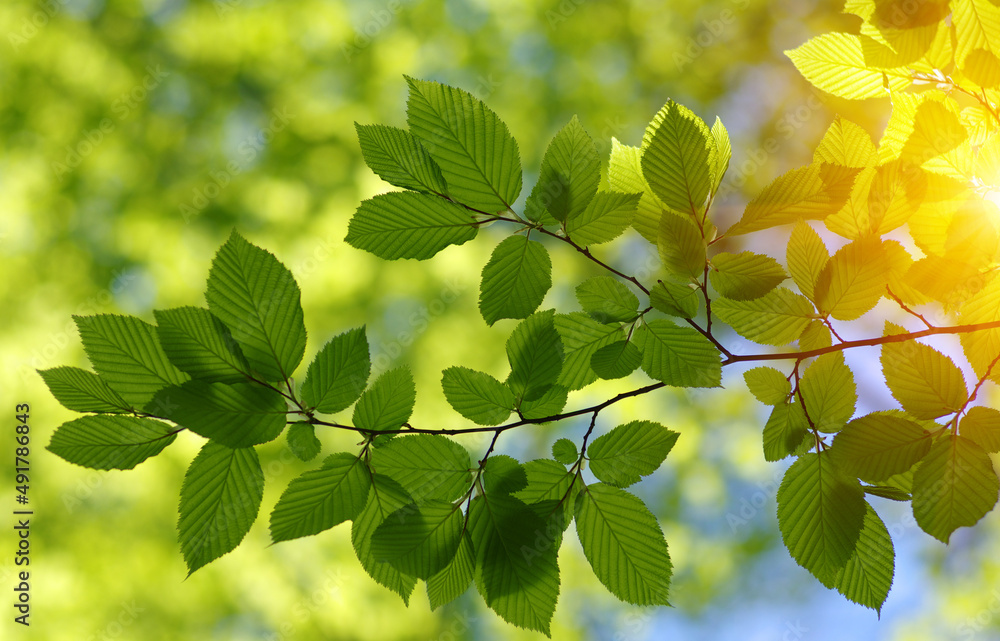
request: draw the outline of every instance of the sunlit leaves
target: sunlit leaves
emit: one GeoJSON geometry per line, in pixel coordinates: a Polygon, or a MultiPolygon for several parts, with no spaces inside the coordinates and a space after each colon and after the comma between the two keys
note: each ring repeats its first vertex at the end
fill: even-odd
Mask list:
{"type": "Polygon", "coordinates": [[[791,392],[791,385],[787,377],[779,371],[771,367],[761,366],[745,371],[744,379],[750,392],[762,403],[769,405],[776,405],[786,400],[791,392]]]}
{"type": "Polygon", "coordinates": [[[642,354],[633,342],[621,340],[602,347],[593,353],[590,363],[592,369],[601,379],[613,379],[622,378],[630,374],[642,363],[642,354]]]}
{"type": "Polygon", "coordinates": [[[418,139],[408,131],[383,125],[362,125],[354,123],[365,162],[377,175],[390,184],[408,189],[445,195],[447,188],[441,170],[418,139]]]}
{"type": "Polygon", "coordinates": [[[421,502],[432,499],[455,500],[467,490],[471,482],[471,461],[467,450],[454,441],[440,435],[418,434],[394,438],[375,449],[372,456],[371,467],[377,473],[388,476],[401,485],[414,501],[421,502]]]}
{"type": "Polygon", "coordinates": [[[399,571],[418,578],[427,579],[445,568],[456,554],[464,529],[464,514],[457,506],[445,501],[430,500],[417,504],[409,504],[388,515],[372,536],[372,553],[376,560],[388,562],[399,571]]]}
{"type": "Polygon", "coordinates": [[[905,410],[917,418],[932,419],[957,411],[962,408],[968,397],[965,382],[961,372],[949,357],[926,345],[913,341],[882,345],[881,363],[886,382],[892,394],[905,410]]]}
{"type": "Polygon", "coordinates": [[[370,374],[371,365],[365,329],[362,327],[345,332],[333,338],[322,348],[308,368],[302,387],[302,397],[305,403],[321,412],[334,413],[345,409],[359,397],[364,389],[370,374]]]}
{"type": "Polygon", "coordinates": [[[443,371],[442,384],[445,396],[449,403],[459,414],[480,425],[496,425],[504,421],[514,409],[514,396],[508,387],[488,374],[463,367],[451,367],[443,371]]]}
{"type": "Polygon", "coordinates": [[[798,452],[803,443],[812,443],[811,439],[807,440],[809,424],[801,403],[795,403],[781,402],[774,407],[764,427],[762,438],[764,456],[767,461],[777,461],[798,452]]]}
{"type": "Polygon", "coordinates": [[[131,469],[148,458],[158,454],[175,439],[176,430],[169,425],[160,421],[134,417],[97,415],[83,417],[62,424],[53,434],[47,449],[70,463],[96,469],[131,469]]]}
{"type": "Polygon", "coordinates": [[[314,426],[306,423],[296,423],[289,426],[286,436],[289,448],[296,457],[303,461],[308,461],[313,459],[322,450],[322,444],[316,436],[314,426]]]}
{"type": "Polygon", "coordinates": [[[993,408],[978,406],[969,408],[966,414],[962,419],[960,425],[960,435],[974,442],[986,451],[993,453],[1000,452],[1000,412],[993,408]]]}
{"type": "Polygon", "coordinates": [[[225,325],[208,310],[194,307],[182,307],[168,310],[154,310],[160,342],[166,355],[175,366],[192,377],[210,382],[234,383],[247,381],[250,367],[240,348],[225,325]]]}
{"type": "Polygon", "coordinates": [[[931,446],[931,433],[911,420],[898,416],[874,413],[852,420],[838,433],[831,451],[841,468],[867,482],[878,483],[909,469],[926,455],[931,446]]]}
{"type": "Polygon", "coordinates": [[[660,220],[659,233],[657,239],[657,244],[661,260],[668,271],[683,276],[695,278],[702,274],[705,266],[706,256],[706,246],[700,230],[690,217],[672,214],[664,214],[660,220]]]}
{"type": "Polygon", "coordinates": [[[410,418],[415,402],[415,387],[412,375],[406,367],[400,367],[384,372],[361,396],[354,408],[353,421],[356,428],[368,431],[378,431],[397,430],[410,418]]]}
{"type": "Polygon", "coordinates": [[[551,261],[547,251],[543,245],[524,236],[515,235],[507,238],[496,247],[483,270],[479,306],[486,323],[491,325],[498,320],[506,318],[521,319],[526,317],[537,309],[551,285],[551,261]]]}
{"type": "Polygon", "coordinates": [[[639,301],[635,294],[623,283],[609,276],[597,276],[589,279],[577,286],[576,291],[577,298],[585,312],[601,323],[618,322],[628,322],[634,320],[638,314],[639,301]]]}
{"type": "Polygon", "coordinates": [[[829,259],[829,254],[824,243],[817,233],[808,225],[800,221],[792,230],[787,247],[786,258],[790,275],[801,292],[808,298],[815,299],[815,288],[821,272],[829,259]]]}
{"type": "Polygon", "coordinates": [[[555,460],[566,465],[570,465],[576,461],[578,457],[578,452],[574,443],[570,440],[565,438],[561,438],[554,443],[552,449],[552,455],[555,460]]]}
{"type": "Polygon", "coordinates": [[[575,116],[556,135],[549,144],[543,157],[539,177],[525,204],[525,212],[530,219],[538,220],[545,211],[557,221],[564,221],[582,213],[596,193],[600,179],[600,162],[595,144],[575,116]]]}
{"type": "Polygon", "coordinates": [[[458,598],[466,591],[473,580],[475,572],[475,559],[470,538],[467,533],[462,537],[454,557],[447,566],[427,580],[427,592],[431,608],[435,609],[458,598]]]}
{"type": "Polygon", "coordinates": [[[893,581],[895,552],[888,530],[871,505],[867,505],[863,525],[854,551],[845,566],[838,571],[832,585],[849,600],[879,612],[887,597],[893,581]]]}
{"type": "Polygon", "coordinates": [[[987,0],[953,0],[952,5],[953,12],[952,19],[955,25],[957,40],[954,60],[962,72],[979,85],[985,87],[994,87],[1000,84],[1000,9],[987,0]]]}
{"type": "Polygon", "coordinates": [[[807,416],[813,425],[821,432],[834,432],[839,430],[853,415],[857,401],[856,387],[853,374],[840,351],[819,356],[806,370],[800,382],[799,389],[807,416]]]}
{"type": "Polygon", "coordinates": [[[477,230],[470,212],[462,206],[434,196],[408,192],[390,192],[362,202],[349,223],[346,242],[356,248],[368,251],[383,259],[392,260],[403,258],[428,259],[449,245],[460,245],[474,238],[477,230]]]}
{"type": "Polygon", "coordinates": [[[120,395],[110,388],[99,375],[79,368],[63,366],[46,370],[38,370],[53,396],[67,409],[82,412],[98,412],[115,413],[128,411],[130,406],[120,395]]]}
{"type": "Polygon", "coordinates": [[[280,434],[286,423],[287,404],[282,396],[274,390],[250,384],[234,384],[210,383],[194,380],[180,386],[165,388],[158,393],[149,406],[158,415],[171,420],[195,433],[233,448],[247,447],[272,440],[280,434]]]}
{"type": "Polygon", "coordinates": [[[714,142],[710,131],[703,121],[689,109],[669,100],[654,120],[648,143],[644,142],[641,164],[642,173],[652,190],[665,205],[678,212],[695,215],[703,211],[712,183],[711,159],[714,154],[714,142]]]}
{"type": "Polygon", "coordinates": [[[632,223],[637,232],[648,241],[655,244],[658,236],[660,219],[666,206],[652,190],[642,172],[641,165],[642,151],[638,148],[621,144],[617,139],[612,138],[608,170],[608,181],[611,189],[620,192],[641,194],[636,210],[636,214],[632,223]]]}
{"type": "Polygon", "coordinates": [[[721,253],[712,258],[712,266],[709,272],[710,281],[720,295],[735,300],[752,300],[767,294],[788,277],[776,260],[768,256],[746,251],[738,254],[721,253]]]}
{"type": "Polygon", "coordinates": [[[640,193],[598,192],[582,212],[570,214],[565,223],[566,232],[571,240],[582,246],[605,243],[615,239],[623,233],[633,222],[640,199],[640,193]]]}
{"type": "Polygon", "coordinates": [[[798,338],[815,315],[815,311],[808,299],[785,288],[780,287],[759,298],[749,301],[737,301],[726,299],[719,299],[713,303],[713,310],[720,320],[731,326],[740,336],[758,343],[769,345],[784,345],[798,338]]]}
{"type": "Polygon", "coordinates": [[[641,477],[653,473],[661,464],[677,440],[679,434],[651,421],[634,421],[615,428],[594,440],[587,450],[587,456],[590,461],[592,471],[599,480],[618,487],[627,487],[639,481],[641,477]]]}
{"type": "Polygon", "coordinates": [[[703,336],[692,328],[680,327],[665,319],[657,319],[650,322],[636,330],[633,338],[642,353],[642,368],[649,376],[668,385],[683,387],[717,387],[721,381],[721,364],[718,350],[703,336]]]}
{"type": "Polygon", "coordinates": [[[650,291],[649,297],[651,307],[669,315],[685,318],[694,318],[698,313],[700,298],[699,292],[692,284],[683,284],[669,280],[658,282],[650,291]]]}
{"type": "MultiPolygon", "coordinates": [[[[412,502],[411,498],[401,486],[390,478],[379,474],[374,474],[366,504],[362,510],[353,520],[351,535],[352,543],[360,563],[375,581],[400,595],[406,604],[416,584],[416,578],[402,573],[390,564],[377,561],[372,549],[372,538],[375,531],[390,515],[412,502]]],[[[468,580],[462,590],[468,586],[468,580]]]]}
{"type": "Polygon", "coordinates": [[[550,386],[556,382],[562,368],[563,349],[559,335],[555,328],[553,310],[534,313],[519,324],[511,334],[506,343],[506,350],[512,370],[508,382],[517,402],[536,399],[546,392],[550,386]]]}
{"type": "Polygon", "coordinates": [[[885,292],[887,281],[887,268],[885,256],[881,243],[876,240],[865,239],[848,244],[836,252],[819,273],[814,292],[818,309],[838,320],[854,320],[874,307],[885,292]]]}
{"type": "Polygon", "coordinates": [[[785,52],[805,78],[818,88],[839,97],[853,100],[887,96],[885,85],[888,81],[888,90],[896,92],[906,87],[909,83],[906,72],[897,70],[882,71],[869,68],[866,63],[861,37],[843,33],[829,33],[813,38],[796,49],[785,52]]]}
{"type": "Polygon", "coordinates": [[[330,455],[324,462],[321,468],[306,472],[292,481],[281,495],[270,517],[270,529],[272,541],[278,542],[315,534],[328,529],[344,521],[353,519],[361,512],[367,501],[371,480],[369,473],[360,459],[346,452],[330,455]]]}
{"type": "MultiPolygon", "coordinates": [[[[557,383],[569,390],[580,389],[597,380],[597,374],[592,368],[592,358],[597,351],[619,340],[624,339],[624,332],[616,323],[604,324],[582,313],[575,312],[568,314],[559,314],[554,317],[554,325],[558,333],[564,349],[564,357],[557,383]]],[[[595,305],[603,305],[606,300],[595,305]]]]}

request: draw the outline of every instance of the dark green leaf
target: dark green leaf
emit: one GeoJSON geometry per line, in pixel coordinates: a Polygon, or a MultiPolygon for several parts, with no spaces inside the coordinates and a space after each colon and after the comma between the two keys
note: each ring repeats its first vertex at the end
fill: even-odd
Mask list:
{"type": "Polygon", "coordinates": [[[554,317],[554,324],[563,344],[564,354],[562,368],[556,383],[570,390],[580,389],[596,380],[597,376],[591,367],[591,361],[594,353],[601,348],[623,338],[624,334],[618,324],[603,324],[578,311],[570,314],[559,314],[554,317]]]}
{"type": "Polygon", "coordinates": [[[515,459],[507,455],[493,454],[486,461],[482,472],[481,479],[485,492],[489,494],[512,494],[523,489],[527,483],[527,478],[523,466],[515,459]]]}
{"type": "Polygon", "coordinates": [[[556,382],[562,369],[563,347],[554,323],[554,310],[548,310],[536,313],[519,323],[506,342],[506,350],[512,370],[507,382],[518,404],[523,400],[534,400],[540,397],[556,382]]]}
{"type": "Polygon", "coordinates": [[[83,417],[63,424],[54,432],[47,449],[67,461],[85,467],[104,470],[115,469],[131,469],[148,458],[156,455],[174,441],[176,430],[169,425],[160,421],[134,417],[97,415],[83,417]]]}
{"type": "Polygon", "coordinates": [[[246,381],[251,370],[250,366],[228,328],[209,310],[195,307],[183,307],[169,310],[154,310],[159,339],[165,353],[174,365],[194,378],[212,382],[235,383],[246,381]]]}
{"type": "Polygon", "coordinates": [[[475,557],[470,537],[466,533],[462,538],[454,557],[446,567],[427,580],[427,592],[431,608],[433,610],[458,598],[464,594],[473,580],[475,571],[475,557]]]}
{"type": "Polygon", "coordinates": [[[456,554],[464,529],[465,519],[459,505],[439,500],[430,500],[419,504],[412,503],[402,507],[385,518],[382,524],[378,526],[372,537],[372,552],[376,560],[388,562],[399,571],[418,578],[427,579],[445,568],[456,554]]]}
{"type": "Polygon", "coordinates": [[[606,345],[593,353],[590,365],[594,372],[602,379],[615,379],[624,377],[632,373],[641,364],[642,356],[639,350],[632,342],[622,340],[606,345]]]}
{"type": "Polygon", "coordinates": [[[287,433],[287,439],[289,447],[295,456],[303,461],[308,461],[312,459],[320,453],[322,447],[321,443],[315,434],[315,426],[304,423],[297,423],[290,426],[287,433]]]}
{"type": "Polygon", "coordinates": [[[556,415],[564,408],[568,399],[568,390],[564,387],[560,385],[553,385],[540,397],[536,399],[522,401],[519,409],[522,417],[526,419],[534,420],[541,419],[556,415]]]}
{"type": "Polygon", "coordinates": [[[451,501],[461,497],[468,489],[472,480],[470,457],[467,450],[457,443],[443,436],[420,434],[395,438],[373,450],[371,466],[375,472],[389,476],[403,487],[416,503],[432,499],[451,501]]]}
{"type": "Polygon", "coordinates": [[[409,598],[416,584],[416,578],[402,573],[388,563],[378,562],[372,551],[372,537],[378,526],[382,524],[390,514],[411,503],[412,499],[398,483],[383,475],[375,474],[372,478],[372,484],[365,506],[353,521],[351,535],[353,547],[362,566],[375,581],[400,595],[405,604],[409,604],[409,598]]]}
{"type": "Polygon", "coordinates": [[[600,161],[595,144],[574,115],[569,123],[560,130],[549,144],[543,157],[539,177],[525,204],[525,214],[532,220],[539,220],[544,212],[560,222],[583,212],[597,191],[600,180],[600,161]]]}
{"type": "Polygon", "coordinates": [[[566,465],[570,465],[576,462],[579,456],[578,450],[575,444],[570,440],[566,438],[560,438],[552,445],[552,455],[555,460],[566,465]]]}
{"type": "Polygon", "coordinates": [[[355,406],[352,419],[355,427],[368,431],[376,431],[397,430],[409,419],[414,408],[416,391],[412,375],[406,367],[400,367],[385,372],[363,393],[355,406]]]}
{"type": "Polygon", "coordinates": [[[270,517],[270,529],[272,541],[277,542],[313,535],[358,516],[367,502],[371,480],[369,472],[359,458],[346,451],[328,456],[321,468],[306,472],[293,480],[282,494],[270,517]]]}

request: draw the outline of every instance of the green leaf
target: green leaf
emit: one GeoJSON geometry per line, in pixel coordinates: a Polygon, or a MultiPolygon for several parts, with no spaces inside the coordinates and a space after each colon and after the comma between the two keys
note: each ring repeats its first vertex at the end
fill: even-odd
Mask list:
{"type": "Polygon", "coordinates": [[[779,527],[785,544],[794,560],[828,586],[835,578],[839,570],[845,567],[853,554],[863,528],[866,505],[863,492],[859,484],[846,478],[838,471],[829,457],[810,453],[801,456],[786,472],[777,494],[779,527]]]}
{"type": "Polygon", "coordinates": [[[591,465],[591,470],[600,481],[619,487],[627,487],[639,481],[641,477],[651,474],[659,468],[674,445],[679,434],[655,422],[639,420],[620,425],[596,439],[588,448],[586,453],[591,465]]]}
{"type": "Polygon", "coordinates": [[[979,406],[968,408],[966,415],[961,420],[959,428],[961,436],[973,441],[987,452],[995,453],[1000,452],[1000,413],[996,409],[979,406]]]}
{"type": "Polygon", "coordinates": [[[291,481],[279,499],[270,517],[270,529],[272,541],[278,542],[313,535],[358,516],[366,504],[371,486],[371,476],[363,461],[358,457],[346,452],[340,452],[327,457],[319,469],[308,471],[291,481]]]}
{"type": "Polygon", "coordinates": [[[604,346],[593,353],[590,364],[591,368],[601,379],[616,379],[626,377],[641,365],[642,355],[637,347],[629,341],[621,340],[604,346]]]}
{"type": "Polygon", "coordinates": [[[597,276],[588,279],[576,287],[576,295],[583,309],[600,323],[621,322],[629,322],[637,318],[639,301],[636,295],[623,283],[616,279],[609,276],[597,276]]]}
{"type": "Polygon", "coordinates": [[[541,243],[529,240],[526,236],[514,235],[502,241],[494,250],[489,261],[483,268],[479,308],[488,325],[492,325],[498,320],[507,318],[522,319],[534,312],[539,306],[552,284],[551,276],[552,264],[547,251],[541,243]]]}
{"type": "MultiPolygon", "coordinates": [[[[583,482],[575,482],[576,474],[569,473],[564,466],[556,461],[547,459],[537,459],[524,464],[527,481],[526,487],[517,493],[516,497],[523,501],[547,524],[546,535],[556,534],[553,529],[560,533],[564,531],[572,521],[576,497],[583,482]]],[[[558,548],[562,539],[558,535],[553,537],[553,545],[558,548]]]]}
{"type": "Polygon", "coordinates": [[[38,370],[53,396],[66,408],[78,412],[95,412],[116,413],[130,411],[130,406],[118,393],[111,389],[98,374],[74,367],[58,367],[46,370],[38,370]]]}
{"type": "Polygon", "coordinates": [[[703,121],[689,109],[669,100],[657,115],[660,121],[644,146],[641,164],[642,172],[653,191],[667,206],[677,211],[697,215],[702,214],[713,181],[711,167],[714,143],[711,133],[703,121]]]}
{"type": "Polygon", "coordinates": [[[752,300],[760,297],[771,291],[788,277],[775,259],[765,255],[745,251],[738,254],[721,253],[712,258],[709,273],[711,283],[722,296],[734,300],[752,300]]]}
{"type": "Polygon", "coordinates": [[[412,375],[407,367],[398,367],[384,373],[363,393],[355,406],[352,419],[354,426],[359,429],[367,431],[377,431],[398,430],[410,418],[415,404],[415,387],[412,375]]]}
{"type": "Polygon", "coordinates": [[[727,235],[744,234],[781,225],[795,223],[801,220],[821,220],[839,211],[849,199],[858,169],[824,163],[814,164],[792,170],[777,178],[754,197],[747,206],[741,219],[727,231],[727,235]]]}
{"type": "Polygon", "coordinates": [[[819,89],[848,100],[856,100],[887,96],[889,92],[899,92],[911,83],[904,71],[875,69],[867,65],[861,36],[842,33],[827,33],[811,39],[796,49],[784,52],[792,61],[803,76],[819,89]]]}
{"type": "Polygon", "coordinates": [[[890,535],[885,525],[871,506],[866,504],[863,526],[853,553],[844,567],[838,571],[833,583],[835,588],[849,600],[879,612],[887,597],[893,581],[895,552],[890,535]]]}
{"type": "Polygon", "coordinates": [[[399,595],[407,606],[411,594],[416,584],[416,578],[402,573],[390,564],[377,561],[372,549],[372,538],[377,528],[393,513],[413,501],[401,486],[390,478],[379,474],[373,474],[366,505],[353,520],[351,534],[352,543],[358,559],[365,570],[375,581],[399,595]]]}
{"type": "Polygon", "coordinates": [[[427,580],[427,592],[431,608],[433,610],[462,596],[466,591],[474,578],[475,570],[475,557],[470,538],[466,533],[462,538],[454,557],[446,567],[427,580]]]}
{"type": "Polygon", "coordinates": [[[469,517],[469,529],[481,576],[481,590],[487,605],[506,621],[517,626],[550,635],[550,623],[559,594],[559,572],[556,559],[557,551],[551,540],[546,538],[545,524],[528,506],[518,499],[506,494],[480,496],[471,501],[469,517]],[[540,536],[542,545],[535,538],[540,536]]]}
{"type": "Polygon", "coordinates": [[[143,407],[157,391],[167,386],[181,383],[190,378],[170,363],[157,338],[155,327],[135,317],[108,314],[84,317],[74,316],[86,352],[97,373],[106,384],[128,403],[137,408],[143,407]]]}
{"type": "Polygon", "coordinates": [[[253,448],[232,449],[209,441],[202,448],[186,472],[181,490],[178,529],[182,552],[190,574],[236,548],[244,538],[257,517],[263,495],[264,477],[256,452],[253,448]]]}
{"type": "Polygon", "coordinates": [[[371,365],[365,327],[359,327],[338,335],[326,343],[310,364],[302,385],[302,400],[307,406],[315,408],[319,412],[331,414],[344,410],[357,400],[364,390],[370,375],[371,365]]]}
{"type": "Polygon", "coordinates": [[[814,427],[822,432],[834,432],[840,430],[853,414],[857,401],[856,387],[853,374],[845,362],[842,351],[820,355],[806,370],[800,381],[799,390],[807,414],[814,427]]]}
{"type": "Polygon", "coordinates": [[[700,230],[690,217],[673,214],[665,214],[661,217],[657,244],[661,260],[666,270],[677,275],[697,278],[703,274],[706,261],[706,246],[700,230]]]}
{"type": "Polygon", "coordinates": [[[685,318],[693,318],[697,315],[700,303],[699,292],[692,284],[683,284],[669,280],[665,281],[661,280],[651,289],[649,297],[650,305],[659,311],[669,315],[685,318]]]}
{"type": "Polygon", "coordinates": [[[232,448],[243,448],[273,440],[279,435],[285,426],[288,408],[286,401],[278,392],[255,384],[236,384],[210,383],[194,380],[179,386],[169,387],[159,391],[147,407],[150,412],[171,420],[195,433],[232,448]]]}
{"type": "Polygon", "coordinates": [[[288,430],[286,438],[290,449],[296,457],[303,461],[309,461],[319,454],[322,448],[322,444],[315,434],[315,426],[304,423],[297,423],[291,425],[288,430]]]}
{"type": "Polygon", "coordinates": [[[408,189],[445,195],[447,188],[441,170],[418,139],[409,132],[403,129],[381,125],[361,125],[355,122],[355,127],[365,163],[381,178],[392,185],[408,189]]]}
{"type": "Polygon", "coordinates": [[[402,258],[428,259],[450,245],[460,245],[474,238],[477,232],[476,223],[470,212],[460,205],[438,197],[409,192],[391,192],[378,195],[361,203],[350,221],[346,240],[351,246],[371,253],[386,260],[394,260],[402,258]]]}
{"type": "Polygon", "coordinates": [[[148,458],[158,454],[174,441],[176,430],[166,423],[144,418],[97,415],[83,417],[62,424],[53,434],[47,449],[70,463],[90,468],[103,470],[118,469],[131,469],[148,458]]]}
{"type": "Polygon", "coordinates": [[[993,508],[997,501],[1000,485],[990,457],[978,444],[964,437],[951,435],[944,438],[933,444],[929,452],[914,473],[912,495],[913,514],[917,522],[924,531],[945,543],[949,542],[951,534],[959,527],[974,525],[993,508]]]}
{"type": "Polygon", "coordinates": [[[463,533],[465,522],[464,515],[459,506],[446,501],[430,500],[419,504],[411,503],[390,514],[375,531],[372,538],[372,552],[377,560],[387,562],[400,571],[418,578],[427,579],[445,568],[455,556],[463,533]]]}
{"type": "Polygon", "coordinates": [[[806,443],[809,432],[809,425],[800,403],[781,402],[774,407],[763,430],[763,449],[765,460],[772,462],[778,461],[796,453],[806,443]]]}
{"type": "Polygon", "coordinates": [[[682,328],[665,319],[658,319],[649,322],[637,329],[632,338],[642,353],[642,368],[651,377],[668,385],[679,387],[718,387],[721,383],[721,364],[718,350],[704,337],[693,328],[682,328]]]}
{"type": "Polygon", "coordinates": [[[963,375],[951,358],[929,346],[913,341],[883,344],[880,358],[886,382],[893,396],[907,412],[920,419],[933,419],[958,411],[963,408],[968,398],[968,393],[963,375]]]}
{"type": "Polygon", "coordinates": [[[713,301],[712,310],[716,317],[731,327],[743,338],[765,345],[785,345],[797,339],[802,333],[815,315],[815,310],[807,298],[786,288],[780,287],[759,298],[749,301],[735,301],[723,298],[713,301]]]}
{"type": "Polygon", "coordinates": [[[815,300],[815,288],[821,272],[829,260],[829,254],[820,236],[805,222],[799,221],[793,229],[787,246],[786,257],[789,272],[801,292],[811,300],[815,300]]]}
{"type": "Polygon", "coordinates": [[[536,399],[522,401],[519,409],[522,417],[525,419],[533,420],[542,419],[556,415],[564,408],[568,399],[568,390],[561,385],[556,385],[549,387],[543,395],[536,399]]]}
{"type": "Polygon", "coordinates": [[[636,605],[668,605],[668,592],[672,569],[666,541],[655,517],[638,498],[624,490],[599,483],[588,486],[578,498],[575,515],[578,535],[585,554],[599,580],[610,592],[623,601],[636,605]]]}
{"type": "Polygon", "coordinates": [[[419,503],[432,499],[455,501],[467,491],[472,481],[471,463],[468,451],[456,442],[440,435],[418,434],[394,438],[372,451],[371,467],[377,473],[387,475],[402,486],[411,497],[412,501],[419,503]]]}
{"type": "Polygon", "coordinates": [[[660,218],[666,206],[652,191],[642,173],[641,166],[641,152],[640,148],[623,145],[613,137],[608,169],[608,182],[611,189],[617,192],[641,194],[632,226],[650,243],[656,244],[659,230],[660,218]]]}
{"type": "Polygon", "coordinates": [[[519,464],[517,460],[510,456],[498,454],[492,454],[485,462],[480,479],[484,490],[488,494],[512,494],[525,488],[527,484],[527,478],[523,466],[519,464]]]}
{"type": "Polygon", "coordinates": [[[842,470],[870,483],[878,483],[911,468],[927,454],[931,446],[932,434],[916,423],[902,417],[878,413],[873,413],[852,420],[837,434],[830,452],[842,470]]]}
{"type": "Polygon", "coordinates": [[[518,404],[523,400],[534,400],[542,396],[559,377],[562,368],[563,348],[559,335],[554,324],[554,309],[541,312],[537,312],[518,324],[506,342],[506,350],[512,370],[507,382],[518,404]]]}
{"type": "Polygon", "coordinates": [[[892,486],[884,485],[876,485],[872,486],[863,486],[864,493],[900,502],[909,502],[912,498],[910,494],[902,490],[892,486]]]}
{"type": "Polygon", "coordinates": [[[819,274],[814,291],[817,307],[822,312],[838,320],[854,320],[873,308],[886,291],[889,271],[885,253],[880,239],[867,237],[848,244],[836,252],[825,265],[819,274]]]}
{"type": "Polygon", "coordinates": [[[766,405],[778,405],[786,401],[791,392],[791,383],[783,373],[771,367],[761,366],[749,370],[744,373],[744,379],[749,390],[757,400],[766,405]]]}
{"type": "Polygon", "coordinates": [[[799,351],[808,351],[830,347],[832,344],[832,336],[829,329],[821,320],[816,319],[810,321],[799,337],[798,342],[799,351]]]}
{"type": "Polygon", "coordinates": [[[712,178],[712,185],[710,193],[714,195],[718,190],[730,163],[732,152],[730,138],[726,128],[720,119],[717,117],[711,129],[711,133],[714,145],[714,154],[711,155],[711,161],[710,166],[712,178]]]}
{"type": "Polygon", "coordinates": [[[235,383],[247,381],[251,367],[228,329],[210,310],[193,307],[182,307],[168,310],[154,310],[159,339],[165,353],[174,365],[194,378],[212,382],[235,383]]]}
{"type": "Polygon", "coordinates": [[[560,222],[583,212],[596,193],[600,180],[600,161],[595,143],[582,127],[574,115],[570,122],[559,131],[549,144],[543,157],[538,180],[525,203],[525,212],[530,220],[539,220],[546,210],[551,217],[560,222]]]}
{"type": "Polygon", "coordinates": [[[445,396],[451,406],[461,415],[477,424],[490,426],[499,424],[508,418],[514,407],[514,397],[509,388],[488,374],[461,367],[451,367],[443,371],[442,384],[445,396]]]}
{"type": "Polygon", "coordinates": [[[618,324],[603,324],[582,313],[575,312],[568,314],[559,314],[554,317],[554,324],[562,343],[564,351],[563,365],[556,383],[570,390],[580,389],[597,380],[597,375],[591,368],[592,357],[598,350],[625,336],[618,324]]]}
{"type": "Polygon", "coordinates": [[[579,456],[579,453],[575,444],[570,440],[566,438],[560,438],[552,445],[552,455],[555,460],[566,465],[570,465],[576,462],[579,456]]]}
{"type": "Polygon", "coordinates": [[[489,213],[507,209],[518,198],[522,185],[519,150],[507,127],[494,112],[481,101],[465,91],[435,82],[418,80],[406,77],[410,89],[407,107],[407,118],[410,131],[416,136],[438,164],[448,186],[448,194],[465,205],[489,213]]]}
{"type": "Polygon", "coordinates": [[[609,242],[622,234],[633,222],[641,196],[637,193],[598,192],[583,211],[568,217],[565,223],[565,230],[571,240],[582,246],[609,242]]]}
{"type": "Polygon", "coordinates": [[[268,381],[282,381],[291,376],[304,355],[306,336],[299,288],[289,270],[270,253],[249,243],[234,231],[215,256],[209,275],[206,296],[210,311],[228,326],[251,366],[268,381]]]}

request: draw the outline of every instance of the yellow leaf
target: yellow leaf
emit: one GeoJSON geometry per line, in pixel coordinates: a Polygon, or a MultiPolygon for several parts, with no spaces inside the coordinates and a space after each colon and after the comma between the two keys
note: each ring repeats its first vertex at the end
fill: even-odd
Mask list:
{"type": "MultiPolygon", "coordinates": [[[[989,368],[1000,353],[1000,329],[989,329],[987,330],[961,334],[961,342],[966,356],[978,377],[983,377],[990,370],[990,380],[1000,383],[1000,367],[989,368]]],[[[1000,280],[994,277],[991,281],[973,295],[966,298],[959,310],[960,317],[963,323],[968,324],[990,323],[1000,320],[1000,280]]]]}
{"type": "Polygon", "coordinates": [[[868,201],[870,192],[876,173],[876,167],[866,167],[860,170],[852,188],[850,197],[840,210],[824,219],[824,224],[830,231],[850,240],[855,240],[867,234],[872,226],[869,214],[868,201]]]}
{"type": "Polygon", "coordinates": [[[857,168],[862,168],[876,165],[877,159],[877,151],[869,134],[861,127],[854,123],[837,116],[826,132],[823,138],[815,150],[813,158],[814,163],[828,163],[857,168]]]}
{"type": "Polygon", "coordinates": [[[959,69],[974,82],[983,87],[994,87],[1000,84],[1000,19],[1000,7],[995,6],[990,0],[952,0],[952,18],[956,31],[956,39],[955,62],[959,69]]]}
{"type": "Polygon", "coordinates": [[[852,242],[839,250],[824,267],[818,279],[815,291],[817,308],[823,313],[828,314],[838,320],[854,320],[873,308],[884,293],[887,283],[886,257],[880,239],[868,237],[852,242]]]}
{"type": "Polygon", "coordinates": [[[888,92],[884,86],[887,81],[890,92],[898,92],[910,84],[909,70],[903,68],[879,70],[870,68],[866,62],[861,37],[843,33],[828,33],[811,39],[796,49],[785,51],[802,75],[819,89],[843,98],[854,100],[886,96],[888,92]]]}
{"type": "Polygon", "coordinates": [[[805,222],[799,221],[796,225],[791,234],[787,248],[786,258],[790,274],[801,292],[810,300],[814,300],[814,290],[819,275],[829,259],[829,254],[824,243],[817,233],[805,222]]]}
{"type": "Polygon", "coordinates": [[[916,212],[926,193],[927,182],[924,171],[909,163],[902,161],[894,161],[878,167],[868,197],[868,212],[872,233],[880,236],[901,226],[916,212]]]}
{"type": "Polygon", "coordinates": [[[883,243],[883,248],[886,254],[887,274],[888,289],[907,306],[914,306],[924,304],[930,299],[908,282],[905,278],[909,270],[914,263],[913,259],[907,250],[899,242],[892,240],[888,240],[883,243]]]}
{"type": "Polygon", "coordinates": [[[661,216],[666,207],[652,191],[641,172],[641,152],[639,148],[624,145],[612,137],[612,148],[609,162],[608,175],[609,186],[612,190],[628,193],[640,193],[641,196],[633,222],[633,227],[649,242],[656,244],[661,216]]]}

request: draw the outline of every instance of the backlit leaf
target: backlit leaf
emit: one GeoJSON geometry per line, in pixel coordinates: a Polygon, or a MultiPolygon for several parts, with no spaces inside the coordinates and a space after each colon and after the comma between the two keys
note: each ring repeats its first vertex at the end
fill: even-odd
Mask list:
{"type": "Polygon", "coordinates": [[[514,235],[503,240],[494,250],[490,259],[483,269],[479,308],[488,325],[492,325],[498,320],[507,318],[520,319],[525,318],[537,309],[551,285],[551,261],[547,251],[541,243],[529,240],[526,236],[514,235]]]}

